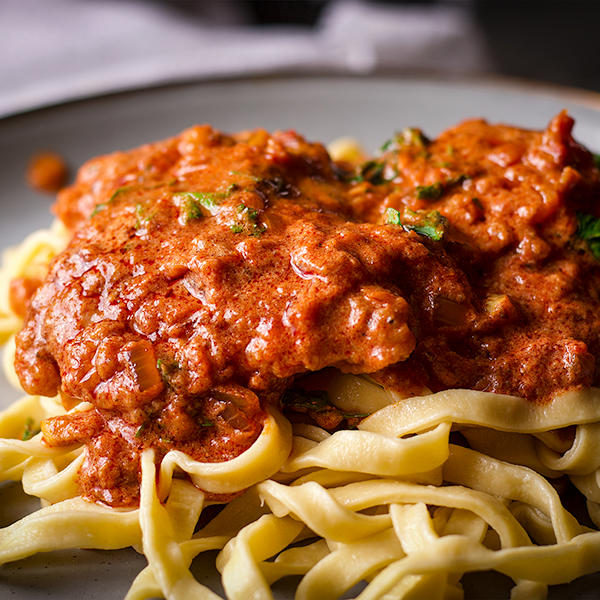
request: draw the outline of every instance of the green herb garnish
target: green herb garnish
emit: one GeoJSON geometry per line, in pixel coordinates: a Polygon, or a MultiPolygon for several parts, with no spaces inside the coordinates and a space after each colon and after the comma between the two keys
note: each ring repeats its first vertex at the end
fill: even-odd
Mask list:
{"type": "Polygon", "coordinates": [[[151,216],[146,215],[144,206],[140,203],[136,203],[135,207],[136,221],[133,227],[137,230],[142,228],[146,226],[150,220],[151,216]]]}
{"type": "Polygon", "coordinates": [[[293,410],[302,409],[317,412],[322,412],[334,408],[331,404],[329,398],[327,391],[321,390],[313,390],[287,389],[284,393],[281,399],[282,406],[293,410]]]}
{"type": "Polygon", "coordinates": [[[236,234],[246,232],[249,236],[258,237],[266,231],[266,226],[258,224],[259,215],[259,211],[242,203],[237,206],[237,212],[243,220],[243,222],[232,223],[230,226],[231,231],[236,234]]]}
{"type": "Polygon", "coordinates": [[[133,436],[137,439],[139,439],[142,435],[144,431],[148,428],[148,421],[144,421],[138,428],[133,436]]]}
{"type": "Polygon", "coordinates": [[[374,161],[367,161],[361,168],[360,174],[361,180],[370,182],[376,185],[383,183],[385,180],[384,176],[385,164],[380,162],[374,161]]]}
{"type": "Polygon", "coordinates": [[[461,185],[466,180],[470,179],[470,176],[466,174],[463,173],[447,180],[446,181],[444,185],[446,189],[453,186],[457,185],[461,185]]]}
{"type": "Polygon", "coordinates": [[[251,232],[247,235],[257,238],[261,236],[265,233],[266,229],[266,227],[262,226],[254,225],[251,232]]]}
{"type": "Polygon", "coordinates": [[[395,225],[402,226],[401,212],[393,208],[387,208],[385,215],[385,223],[395,225]]]}
{"type": "Polygon", "coordinates": [[[184,221],[186,224],[191,221],[203,218],[204,214],[201,208],[201,205],[191,198],[186,200],[183,208],[184,212],[184,221]]]}
{"type": "Polygon", "coordinates": [[[284,393],[281,399],[282,408],[287,408],[292,410],[309,411],[318,413],[332,410],[337,412],[345,418],[362,418],[368,415],[367,413],[344,413],[331,403],[327,390],[288,389],[284,393]]]}
{"type": "Polygon", "coordinates": [[[256,182],[261,182],[263,179],[257,176],[250,174],[251,173],[242,172],[235,170],[233,170],[228,173],[231,175],[239,176],[248,178],[256,182]]]}
{"type": "Polygon", "coordinates": [[[363,418],[369,416],[370,413],[349,413],[341,412],[342,416],[346,418],[363,418]]]}
{"type": "Polygon", "coordinates": [[[108,201],[110,203],[114,202],[118,197],[118,196],[127,191],[131,189],[132,186],[124,186],[116,189],[113,193],[108,201]]]}
{"type": "Polygon", "coordinates": [[[439,241],[443,238],[447,224],[447,219],[441,215],[438,211],[413,211],[405,208],[405,215],[409,216],[403,220],[401,213],[397,210],[393,208],[388,208],[385,215],[385,223],[401,226],[405,231],[414,231],[418,234],[426,236],[435,241],[439,241]]]}
{"type": "Polygon", "coordinates": [[[125,186],[117,189],[111,196],[107,202],[97,204],[89,217],[94,217],[100,212],[108,208],[108,205],[112,203],[116,200],[119,195],[128,190],[131,189],[131,186],[125,186]]]}
{"type": "MultiPolygon", "coordinates": [[[[256,183],[254,190],[260,195],[271,192],[284,197],[297,195],[299,192],[284,179],[280,176],[276,175],[268,177],[260,177],[249,173],[237,171],[229,171],[230,174],[246,178],[256,183]]],[[[231,191],[235,191],[242,188],[238,183],[232,183],[227,190],[231,191]]]]}
{"type": "Polygon", "coordinates": [[[369,160],[361,165],[359,173],[350,179],[351,182],[360,182],[367,181],[375,185],[379,185],[393,180],[397,176],[397,172],[393,170],[390,177],[386,178],[385,174],[386,164],[383,162],[373,160],[369,160]]]}
{"type": "Polygon", "coordinates": [[[436,200],[442,197],[445,192],[451,187],[462,184],[465,181],[471,177],[463,173],[455,177],[450,178],[444,182],[437,182],[431,185],[420,185],[416,186],[417,199],[423,199],[436,200]]]}
{"type": "Polygon", "coordinates": [[[404,227],[417,233],[428,237],[436,241],[441,240],[444,235],[447,224],[447,220],[437,211],[431,211],[425,215],[421,224],[405,224],[404,227]]]}
{"type": "Polygon", "coordinates": [[[95,216],[100,212],[106,209],[108,205],[107,203],[100,203],[95,206],[95,207],[90,216],[90,217],[94,217],[95,216]]]}
{"type": "Polygon", "coordinates": [[[578,228],[576,234],[576,236],[585,241],[586,241],[589,248],[595,258],[600,260],[600,219],[589,214],[577,213],[578,228]]]}
{"type": "Polygon", "coordinates": [[[256,222],[258,218],[258,210],[252,208],[245,205],[245,204],[241,203],[237,208],[238,213],[245,213],[248,220],[252,222],[256,222]]]}
{"type": "Polygon", "coordinates": [[[428,145],[430,141],[423,133],[420,129],[416,128],[405,128],[401,133],[398,139],[404,144],[417,146],[423,148],[428,145]]]}
{"type": "Polygon", "coordinates": [[[593,153],[592,155],[595,166],[600,169],[600,154],[593,153]]]}
{"type": "Polygon", "coordinates": [[[34,419],[31,417],[27,417],[25,421],[24,430],[22,436],[22,440],[25,441],[29,440],[34,437],[38,432],[39,434],[40,429],[34,427],[34,419]]]}
{"type": "Polygon", "coordinates": [[[182,192],[174,195],[175,199],[181,201],[181,205],[183,221],[186,224],[193,220],[202,219],[205,215],[205,211],[214,216],[219,211],[219,201],[227,197],[228,193],[212,193],[190,192],[182,192]]]}
{"type": "Polygon", "coordinates": [[[430,141],[419,128],[405,128],[400,132],[396,132],[393,137],[385,141],[380,148],[380,152],[397,151],[402,146],[416,146],[417,148],[424,149],[430,142],[430,141]]]}
{"type": "Polygon", "coordinates": [[[180,369],[180,364],[176,361],[171,361],[160,358],[156,360],[156,366],[158,371],[161,377],[165,383],[169,384],[170,379],[172,374],[180,369]]]}
{"type": "Polygon", "coordinates": [[[444,191],[444,187],[442,183],[438,182],[428,186],[424,185],[420,185],[416,186],[417,198],[420,199],[428,199],[432,200],[439,199],[443,195],[444,191]]]}
{"type": "Polygon", "coordinates": [[[387,140],[380,146],[379,150],[383,153],[391,149],[395,146],[396,142],[396,138],[391,138],[387,140]]]}

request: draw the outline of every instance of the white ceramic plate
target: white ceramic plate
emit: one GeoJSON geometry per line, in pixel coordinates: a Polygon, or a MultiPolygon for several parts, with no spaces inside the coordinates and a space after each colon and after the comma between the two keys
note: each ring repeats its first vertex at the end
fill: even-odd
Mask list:
{"type": "MultiPolygon", "coordinates": [[[[209,123],[226,131],[263,127],[269,129],[296,129],[310,139],[326,142],[348,134],[360,140],[369,150],[374,150],[398,128],[418,126],[431,136],[467,117],[481,117],[531,128],[542,128],[559,110],[566,108],[577,120],[575,137],[593,149],[600,150],[600,101],[590,94],[496,81],[446,81],[431,79],[403,79],[310,77],[304,78],[272,78],[178,85],[89,99],[11,117],[0,121],[0,248],[19,242],[29,231],[50,224],[50,200],[27,189],[24,173],[28,158],[35,150],[50,149],[60,152],[75,169],[90,157],[169,136],[194,123],[209,123]]],[[[117,552],[71,551],[49,553],[0,567],[0,598],[82,600],[122,599],[135,575],[145,564],[145,559],[129,549],[117,552]]],[[[465,581],[466,598],[477,599],[507,598],[507,581],[499,575],[486,573],[472,576],[465,581]]],[[[19,492],[19,485],[0,484],[0,527],[37,505],[19,492]]],[[[556,600],[577,597],[590,600],[599,596],[600,576],[592,576],[552,589],[549,597],[556,600]]],[[[194,570],[198,579],[220,590],[211,555],[195,563],[194,570]]],[[[0,407],[20,395],[0,376],[0,407]]],[[[293,598],[294,580],[278,583],[275,592],[277,599],[293,598]]]]}

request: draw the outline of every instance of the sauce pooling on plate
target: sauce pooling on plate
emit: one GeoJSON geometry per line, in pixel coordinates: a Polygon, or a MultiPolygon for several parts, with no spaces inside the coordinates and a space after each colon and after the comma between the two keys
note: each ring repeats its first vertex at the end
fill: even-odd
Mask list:
{"type": "MultiPolygon", "coordinates": [[[[596,225],[599,178],[592,155],[571,139],[572,119],[561,113],[542,134],[474,120],[463,123],[430,142],[417,130],[406,130],[386,143],[379,158],[358,166],[332,161],[322,145],[309,143],[294,132],[267,133],[260,130],[228,137],[206,126],[189,129],[176,138],[90,161],[81,169],[76,184],[60,193],[55,210],[74,236],[30,301],[25,326],[17,339],[16,368],[25,390],[33,394],[60,395],[67,408],[86,400],[90,409],[44,421],[44,438],[49,445],[88,444],[79,480],[84,495],[117,506],[136,504],[139,491],[139,454],[144,447],[154,446],[158,460],[169,449],[179,449],[202,462],[230,460],[251,446],[260,433],[267,403],[277,403],[300,375],[332,367],[351,373],[364,373],[407,396],[426,389],[469,388],[519,395],[540,403],[562,391],[599,384],[594,356],[600,356],[600,301],[591,290],[600,288],[599,264],[586,229],[596,225]]],[[[335,427],[353,416],[308,411],[320,425],[335,427]]]]}

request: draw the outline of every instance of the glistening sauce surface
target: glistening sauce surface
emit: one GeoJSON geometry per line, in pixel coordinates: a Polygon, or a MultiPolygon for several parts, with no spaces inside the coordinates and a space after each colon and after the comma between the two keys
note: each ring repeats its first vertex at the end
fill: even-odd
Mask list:
{"type": "MultiPolygon", "coordinates": [[[[578,233],[578,215],[598,216],[599,179],[592,155],[572,140],[570,118],[561,113],[542,134],[470,120],[430,142],[413,129],[391,139],[380,159],[358,168],[332,162],[321,144],[310,144],[293,132],[251,132],[228,137],[206,126],[189,129],[176,138],[90,161],[81,169],[76,184],[60,193],[56,212],[75,234],[31,299],[24,328],[17,338],[16,369],[27,392],[50,395],[60,392],[66,407],[85,400],[94,406],[84,413],[46,420],[43,437],[51,445],[86,443],[88,451],[79,478],[84,495],[118,506],[136,503],[139,484],[139,453],[147,444],[156,447],[158,456],[175,447],[202,461],[226,461],[248,448],[260,433],[267,403],[276,403],[298,375],[332,366],[351,373],[370,373],[375,379],[406,394],[456,387],[517,394],[541,403],[560,391],[598,384],[600,332],[600,277],[597,258],[578,233]]],[[[16,298],[27,298],[26,282],[14,284],[16,298]]],[[[333,420],[311,414],[324,425],[339,426],[341,417],[333,420]]]]}

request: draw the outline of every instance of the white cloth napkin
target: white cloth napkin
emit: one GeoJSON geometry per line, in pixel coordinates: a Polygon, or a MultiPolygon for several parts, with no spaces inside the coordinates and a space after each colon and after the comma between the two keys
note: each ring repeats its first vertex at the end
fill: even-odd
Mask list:
{"type": "Polygon", "coordinates": [[[217,26],[201,19],[191,19],[168,5],[137,0],[0,0],[0,116],[80,97],[174,81],[270,73],[319,72],[363,73],[376,72],[431,71],[449,73],[486,72],[488,64],[475,28],[466,11],[458,5],[437,7],[394,7],[355,0],[340,0],[330,5],[316,28],[284,27],[217,26]]]}

